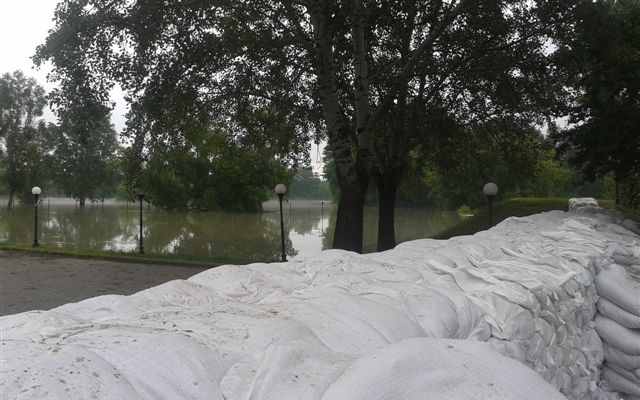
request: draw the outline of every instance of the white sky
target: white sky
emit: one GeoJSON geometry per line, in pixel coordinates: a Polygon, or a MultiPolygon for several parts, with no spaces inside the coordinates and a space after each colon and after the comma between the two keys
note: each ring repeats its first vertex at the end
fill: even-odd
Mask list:
{"type": "MultiPolygon", "coordinates": [[[[55,7],[60,0],[0,0],[0,74],[17,70],[22,70],[26,76],[35,78],[48,91],[55,87],[52,83],[47,82],[46,77],[51,68],[47,65],[36,69],[31,59],[35,52],[36,47],[44,42],[50,29],[54,26],[53,19],[55,7]]],[[[119,133],[125,126],[125,114],[128,110],[120,89],[116,88],[111,93],[111,99],[117,104],[112,114],[112,122],[119,133]]],[[[311,161],[314,171],[322,172],[321,159],[318,155],[316,146],[312,144],[311,155],[311,161]]],[[[56,118],[48,108],[45,111],[44,118],[48,121],[56,122],[56,118]]]]}
{"type": "MultiPolygon", "coordinates": [[[[31,60],[37,46],[44,42],[50,29],[54,26],[53,20],[54,10],[59,0],[0,0],[0,74],[17,70],[22,70],[26,76],[35,78],[48,91],[54,87],[53,83],[48,83],[46,77],[51,68],[47,65],[37,69],[31,60]]],[[[112,115],[112,121],[119,132],[124,128],[126,107],[121,91],[117,89],[111,92],[112,100],[117,103],[112,115]]],[[[43,117],[48,121],[56,121],[55,117],[47,107],[43,117]]]]}

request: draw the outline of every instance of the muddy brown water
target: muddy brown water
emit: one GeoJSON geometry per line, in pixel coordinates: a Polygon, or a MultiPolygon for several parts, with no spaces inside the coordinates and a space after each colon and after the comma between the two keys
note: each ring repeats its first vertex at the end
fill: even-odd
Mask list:
{"type": "MultiPolygon", "coordinates": [[[[264,211],[255,213],[205,212],[170,212],[145,206],[143,210],[143,240],[145,252],[149,254],[171,254],[237,258],[269,262],[279,259],[280,251],[279,207],[277,201],[271,201],[264,204],[264,211]]],[[[125,251],[136,251],[138,247],[139,227],[139,204],[114,201],[87,205],[84,209],[77,207],[73,200],[43,198],[39,205],[38,218],[39,227],[38,238],[41,245],[54,247],[125,251]]],[[[309,256],[331,247],[336,208],[330,201],[292,200],[283,204],[287,254],[299,256],[309,256]]],[[[458,223],[457,213],[398,207],[396,214],[396,229],[398,242],[431,236],[458,223]]],[[[0,213],[0,242],[21,243],[32,243],[34,234],[34,207],[30,205],[19,205],[12,212],[2,207],[0,213]]],[[[365,251],[374,251],[377,232],[377,208],[369,207],[365,209],[364,242],[365,251]]]]}

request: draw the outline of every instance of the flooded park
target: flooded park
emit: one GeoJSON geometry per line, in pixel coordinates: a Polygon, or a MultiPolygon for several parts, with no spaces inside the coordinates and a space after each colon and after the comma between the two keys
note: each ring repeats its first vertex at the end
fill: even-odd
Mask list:
{"type": "MultiPolygon", "coordinates": [[[[143,235],[145,254],[169,254],[257,261],[274,261],[279,259],[280,244],[279,210],[277,200],[264,203],[262,212],[251,213],[167,211],[143,204],[143,235]]],[[[88,204],[83,208],[78,207],[74,199],[46,198],[39,203],[38,220],[38,238],[40,245],[47,247],[132,252],[138,251],[139,219],[139,203],[111,200],[100,203],[88,204]]],[[[289,256],[306,257],[331,247],[337,205],[331,201],[311,200],[291,200],[283,203],[283,214],[287,252],[289,256]]],[[[458,223],[460,219],[455,212],[409,208],[398,208],[396,212],[396,229],[398,242],[431,236],[458,223]]],[[[34,207],[30,204],[22,204],[9,211],[3,206],[0,215],[0,243],[32,243],[34,233],[34,207]]],[[[377,208],[368,206],[365,210],[364,241],[365,252],[375,251],[377,228],[377,208]]]]}

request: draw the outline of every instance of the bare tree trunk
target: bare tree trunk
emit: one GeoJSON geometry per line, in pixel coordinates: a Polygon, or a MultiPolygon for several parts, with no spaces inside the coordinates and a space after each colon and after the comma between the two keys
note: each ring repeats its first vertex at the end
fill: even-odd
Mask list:
{"type": "Polygon", "coordinates": [[[85,203],[86,199],[83,197],[82,196],[79,200],[79,204],[80,208],[84,208],[85,207],[85,203]]]}
{"type": "Polygon", "coordinates": [[[383,251],[391,249],[396,246],[395,233],[395,204],[397,189],[396,177],[391,173],[379,174],[375,176],[378,192],[379,205],[378,206],[378,232],[377,251],[383,251]]]}

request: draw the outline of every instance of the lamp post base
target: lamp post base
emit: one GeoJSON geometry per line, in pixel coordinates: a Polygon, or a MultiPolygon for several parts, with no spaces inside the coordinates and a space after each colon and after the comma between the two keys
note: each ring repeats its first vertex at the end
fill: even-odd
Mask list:
{"type": "Polygon", "coordinates": [[[492,208],[493,202],[493,197],[495,196],[487,196],[489,205],[489,228],[492,228],[493,226],[493,212],[492,208]]]}
{"type": "Polygon", "coordinates": [[[280,211],[280,217],[281,239],[281,261],[283,262],[287,262],[285,247],[284,232],[283,213],[282,202],[283,198],[283,194],[278,194],[279,199],[280,211]]]}

